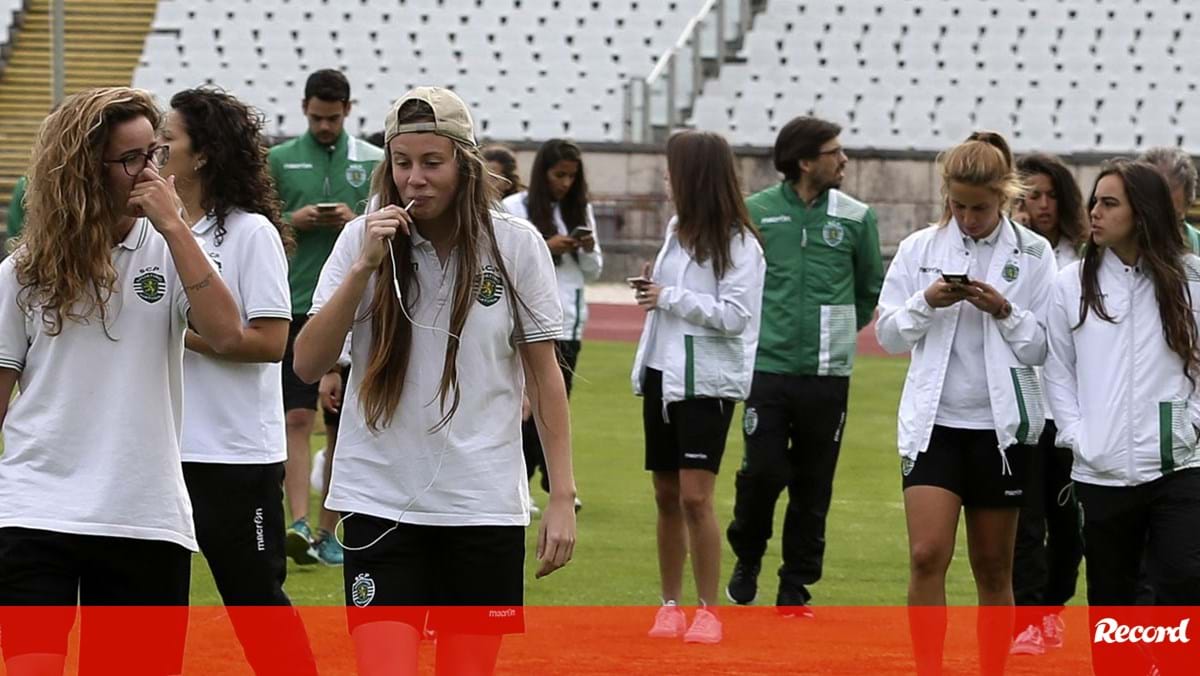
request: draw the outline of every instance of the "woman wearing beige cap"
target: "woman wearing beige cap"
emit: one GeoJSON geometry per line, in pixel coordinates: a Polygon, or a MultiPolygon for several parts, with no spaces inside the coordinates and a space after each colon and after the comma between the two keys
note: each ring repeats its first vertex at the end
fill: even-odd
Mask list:
{"type": "Polygon", "coordinates": [[[374,173],[372,190],[382,208],[347,224],[322,272],[309,321],[295,343],[295,371],[300,378],[314,383],[334,364],[351,329],[351,368],[327,507],[343,513],[348,621],[355,643],[360,673],[415,673],[421,630],[437,629],[438,673],[488,673],[493,669],[502,634],[522,631],[524,540],[528,486],[522,465],[521,430],[522,391],[527,390],[545,447],[552,491],[538,535],[539,578],[569,562],[575,539],[574,490],[566,393],[553,348],[563,322],[551,256],[539,233],[527,221],[489,210],[494,198],[466,105],[449,90],[422,86],[401,97],[389,114],[386,129],[387,158],[374,173]]]}

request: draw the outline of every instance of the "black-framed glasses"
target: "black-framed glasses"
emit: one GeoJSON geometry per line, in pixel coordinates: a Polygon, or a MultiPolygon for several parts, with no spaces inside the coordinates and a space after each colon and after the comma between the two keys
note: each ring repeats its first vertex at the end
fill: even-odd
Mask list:
{"type": "Polygon", "coordinates": [[[149,162],[153,162],[157,168],[163,168],[169,159],[170,149],[168,145],[159,145],[144,153],[137,151],[130,152],[120,158],[109,160],[103,160],[104,164],[120,163],[128,176],[135,177],[143,171],[149,162]]]}
{"type": "Polygon", "coordinates": [[[844,147],[838,145],[838,147],[831,149],[823,151],[818,151],[816,154],[818,157],[826,155],[838,155],[844,153],[844,147]]]}

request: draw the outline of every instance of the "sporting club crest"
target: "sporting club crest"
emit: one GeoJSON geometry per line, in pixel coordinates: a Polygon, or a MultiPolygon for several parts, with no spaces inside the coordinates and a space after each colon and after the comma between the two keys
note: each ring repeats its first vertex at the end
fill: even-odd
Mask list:
{"type": "Polygon", "coordinates": [[[1018,264],[1014,261],[1011,260],[1006,262],[1002,270],[1002,275],[1003,279],[1009,282],[1013,282],[1018,278],[1020,270],[1018,264]]]}
{"type": "Polygon", "coordinates": [[[481,272],[477,274],[475,282],[477,299],[480,304],[486,307],[490,307],[500,300],[503,293],[503,281],[496,268],[491,265],[485,265],[481,272]]]}
{"type": "Polygon", "coordinates": [[[746,436],[752,436],[756,431],[758,423],[758,417],[756,409],[748,407],[744,411],[743,426],[743,431],[746,436]]]}
{"type": "Polygon", "coordinates": [[[826,244],[832,248],[836,248],[844,239],[845,235],[843,226],[839,223],[835,221],[828,221],[824,226],[822,232],[822,237],[826,244]]]}
{"type": "Polygon", "coordinates": [[[368,573],[361,573],[355,577],[352,587],[352,599],[356,607],[366,607],[373,601],[376,591],[376,585],[374,581],[368,573]]]}
{"type": "Polygon", "coordinates": [[[149,303],[154,303],[162,299],[165,293],[165,280],[164,276],[154,270],[143,273],[134,279],[134,288],[138,297],[149,303]]]}
{"type": "Polygon", "coordinates": [[[357,188],[361,187],[367,181],[368,174],[364,166],[360,164],[351,164],[346,168],[345,177],[347,181],[352,187],[357,188]]]}
{"type": "Polygon", "coordinates": [[[909,476],[915,466],[915,462],[913,459],[906,457],[901,457],[901,471],[903,476],[909,476]]]}

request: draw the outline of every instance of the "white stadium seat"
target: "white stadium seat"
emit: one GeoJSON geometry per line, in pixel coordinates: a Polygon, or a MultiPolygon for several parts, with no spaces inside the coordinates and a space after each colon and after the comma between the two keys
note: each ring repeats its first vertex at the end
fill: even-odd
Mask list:
{"type": "MultiPolygon", "coordinates": [[[[688,109],[687,96],[676,99],[689,124],[729,134],[735,144],[771,145],[774,131],[795,114],[813,113],[834,119],[855,132],[855,143],[886,149],[938,150],[979,126],[1010,134],[1016,150],[1130,152],[1141,142],[1183,143],[1193,151],[1200,150],[1200,65],[1188,40],[1200,31],[1200,9],[1177,0],[974,0],[960,4],[938,0],[767,0],[744,37],[742,49],[702,83],[700,96],[688,109]]],[[[319,67],[341,68],[351,80],[363,134],[380,128],[388,104],[410,84],[448,84],[479,104],[477,114],[484,137],[514,140],[566,134],[581,141],[610,142],[622,140],[624,88],[630,79],[645,77],[705,0],[476,0],[470,3],[422,0],[160,0],[134,81],[166,99],[177,88],[211,81],[229,88],[269,113],[268,132],[288,136],[305,130],[298,105],[305,76],[319,67]]],[[[727,2],[726,37],[734,40],[738,2],[727,2]]],[[[10,18],[20,0],[0,0],[1,20],[10,18]]],[[[705,55],[715,55],[715,36],[710,30],[702,40],[705,55]]],[[[666,123],[660,89],[652,118],[666,123]]],[[[676,91],[686,93],[691,83],[680,81],[676,91]]]]}

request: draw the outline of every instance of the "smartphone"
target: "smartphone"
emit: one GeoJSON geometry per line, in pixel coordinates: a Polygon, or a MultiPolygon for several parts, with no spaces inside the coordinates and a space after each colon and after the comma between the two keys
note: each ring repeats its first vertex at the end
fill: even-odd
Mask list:
{"type": "Polygon", "coordinates": [[[593,231],[591,228],[583,226],[576,227],[570,232],[569,237],[573,239],[579,239],[593,235],[593,231]]]}
{"type": "Polygon", "coordinates": [[[326,213],[336,211],[338,207],[338,203],[318,203],[316,206],[319,212],[326,213]]]}
{"type": "Polygon", "coordinates": [[[647,279],[639,276],[640,277],[627,277],[626,281],[629,286],[635,289],[652,284],[652,280],[647,279]]]}
{"type": "Polygon", "coordinates": [[[957,274],[951,273],[943,273],[942,276],[944,281],[949,284],[966,285],[970,283],[970,279],[966,273],[961,273],[957,274]]]}

